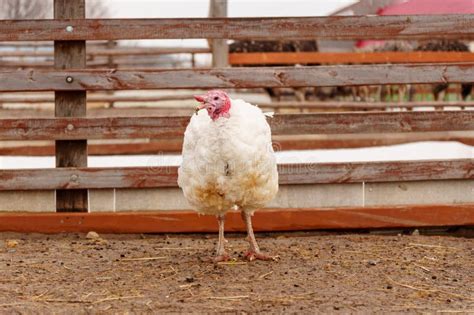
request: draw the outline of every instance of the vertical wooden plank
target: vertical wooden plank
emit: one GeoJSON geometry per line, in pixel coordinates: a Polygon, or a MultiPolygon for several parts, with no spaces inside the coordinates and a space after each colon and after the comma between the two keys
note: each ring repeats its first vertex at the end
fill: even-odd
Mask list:
{"type": "MultiPolygon", "coordinates": [[[[85,68],[86,64],[86,45],[85,41],[55,41],[54,45],[55,57],[55,69],[75,69],[85,68]]],[[[56,141],[56,167],[87,167],[87,140],[77,140],[75,141],[56,141]]],[[[55,117],[82,117],[86,116],[86,91],[69,91],[67,92],[55,92],[55,117]]],[[[56,206],[57,212],[88,212],[88,192],[85,188],[81,190],[56,190],[56,206]]],[[[85,0],[54,0],[54,19],[81,19],[85,18],[85,0]]],[[[74,24],[66,28],[65,32],[74,32],[74,24]]]]}
{"type": "MultiPolygon", "coordinates": [[[[212,67],[228,67],[228,50],[227,39],[215,39],[211,41],[212,55],[212,67]]],[[[227,0],[210,0],[210,8],[209,17],[227,17],[227,0]]]]}
{"type": "MultiPolygon", "coordinates": [[[[114,56],[111,54],[110,53],[107,57],[107,66],[110,70],[111,69],[119,67],[114,64],[114,56]]],[[[106,45],[106,49],[110,51],[111,50],[116,46],[116,41],[110,40],[108,40],[106,45]]],[[[114,93],[114,91],[113,90],[110,90],[106,91],[107,96],[108,95],[113,95],[114,93]]],[[[112,101],[111,100],[108,104],[109,108],[111,108],[114,106],[114,102],[112,101]]]]}

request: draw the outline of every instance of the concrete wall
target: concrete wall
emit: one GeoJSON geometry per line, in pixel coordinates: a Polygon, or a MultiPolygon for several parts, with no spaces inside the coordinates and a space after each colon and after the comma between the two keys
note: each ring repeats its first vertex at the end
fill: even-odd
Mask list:
{"type": "MultiPolygon", "coordinates": [[[[394,205],[453,204],[474,203],[474,180],[450,180],[448,181],[429,181],[411,182],[352,184],[285,185],[281,186],[277,198],[267,206],[269,207],[279,208],[301,208],[356,207],[394,205]]],[[[191,209],[184,198],[179,188],[164,188],[160,189],[120,189],[90,190],[89,195],[91,212],[108,211],[145,211],[168,210],[180,210],[191,209]]],[[[55,196],[54,191],[36,191],[34,192],[0,192],[0,211],[30,211],[34,212],[45,211],[55,212],[55,196]]]]}

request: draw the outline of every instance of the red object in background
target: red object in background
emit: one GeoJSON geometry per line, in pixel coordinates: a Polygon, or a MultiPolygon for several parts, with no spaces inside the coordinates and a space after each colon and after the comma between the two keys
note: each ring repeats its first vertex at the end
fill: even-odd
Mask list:
{"type": "Polygon", "coordinates": [[[409,0],[399,3],[390,5],[378,10],[377,15],[407,15],[452,14],[474,14],[474,0],[409,0]]]}
{"type": "MultiPolygon", "coordinates": [[[[474,14],[474,0],[408,0],[406,1],[396,1],[392,4],[378,10],[376,15],[425,15],[448,14],[474,14]]],[[[356,45],[357,48],[363,48],[369,46],[374,46],[383,44],[384,41],[358,41],[356,45]]]]}

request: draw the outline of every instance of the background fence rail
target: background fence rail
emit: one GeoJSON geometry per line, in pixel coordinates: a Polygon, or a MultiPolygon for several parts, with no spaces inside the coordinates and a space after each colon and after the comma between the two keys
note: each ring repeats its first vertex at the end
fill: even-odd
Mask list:
{"type": "Polygon", "coordinates": [[[360,65],[303,67],[299,68],[291,67],[276,67],[216,69],[132,70],[36,70],[0,71],[0,91],[6,92],[25,91],[61,91],[159,89],[181,88],[186,89],[198,88],[202,89],[213,88],[249,88],[272,87],[340,86],[419,83],[469,83],[474,82],[474,64],[435,64],[431,65],[419,64],[405,65],[360,65]]]}
{"type": "Polygon", "coordinates": [[[388,63],[449,63],[474,62],[474,53],[468,52],[392,52],[348,52],[344,53],[338,52],[276,52],[250,53],[233,53],[229,55],[229,63],[232,65],[250,65],[275,64],[279,65],[284,64],[315,64],[319,63],[324,64],[365,64],[388,63]]]}
{"type": "MultiPolygon", "coordinates": [[[[440,131],[467,131],[474,130],[474,111],[448,111],[444,112],[376,112],[368,114],[364,113],[336,113],[279,115],[269,120],[273,135],[318,134],[378,133],[387,132],[417,132],[440,131]]],[[[93,139],[142,138],[181,137],[189,121],[189,117],[183,117],[119,117],[97,118],[46,118],[14,119],[0,119],[0,139],[7,140],[60,140],[93,139]]]]}
{"type": "Polygon", "coordinates": [[[38,41],[61,40],[99,40],[201,38],[214,39],[218,38],[235,39],[289,39],[301,39],[305,38],[318,39],[402,39],[410,40],[429,39],[474,39],[474,17],[470,15],[424,15],[418,16],[343,16],[321,17],[229,18],[147,19],[120,19],[34,20],[6,20],[0,21],[0,41],[38,41]],[[67,30],[68,25],[73,27],[67,30]]]}

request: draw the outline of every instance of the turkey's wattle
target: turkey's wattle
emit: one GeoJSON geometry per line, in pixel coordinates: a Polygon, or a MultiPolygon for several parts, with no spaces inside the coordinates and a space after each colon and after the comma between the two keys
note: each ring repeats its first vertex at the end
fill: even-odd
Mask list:
{"type": "Polygon", "coordinates": [[[224,91],[212,90],[203,95],[194,97],[200,104],[197,108],[196,115],[193,115],[185,132],[182,154],[183,160],[178,172],[178,183],[188,201],[199,213],[217,216],[219,225],[219,237],[215,261],[221,261],[230,259],[224,248],[224,227],[225,213],[235,208],[241,211],[242,217],[246,225],[249,239],[250,247],[246,256],[249,260],[260,259],[276,259],[264,254],[260,250],[254,236],[251,220],[254,211],[262,207],[276,196],[278,189],[278,176],[277,167],[271,140],[271,131],[264,113],[257,107],[241,100],[232,100],[224,91]]]}

